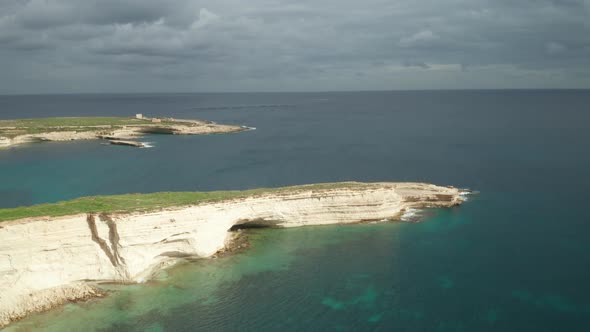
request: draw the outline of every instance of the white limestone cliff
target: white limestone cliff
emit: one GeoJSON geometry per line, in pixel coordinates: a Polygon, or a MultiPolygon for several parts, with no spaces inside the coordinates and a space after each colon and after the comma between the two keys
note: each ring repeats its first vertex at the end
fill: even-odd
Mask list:
{"type": "Polygon", "coordinates": [[[409,208],[448,207],[463,203],[460,189],[420,183],[376,183],[365,187],[312,190],[300,189],[296,191],[262,195],[213,203],[207,203],[152,212],[125,214],[85,214],[62,217],[46,217],[4,222],[0,223],[0,327],[33,312],[44,310],[68,301],[99,295],[87,282],[101,280],[129,282],[141,282],[147,280],[156,271],[171,264],[184,257],[210,257],[226,246],[232,226],[246,223],[279,227],[294,227],[314,225],[357,223],[370,220],[397,219],[409,208]]]}

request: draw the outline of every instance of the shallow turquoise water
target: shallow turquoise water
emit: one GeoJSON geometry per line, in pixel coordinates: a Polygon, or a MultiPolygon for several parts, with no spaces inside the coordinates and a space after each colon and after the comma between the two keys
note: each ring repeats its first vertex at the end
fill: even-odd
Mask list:
{"type": "Polygon", "coordinates": [[[10,327],[8,331],[29,330],[70,331],[302,331],[590,331],[590,228],[587,189],[590,185],[590,154],[586,153],[590,136],[589,91],[473,91],[469,92],[407,92],[391,93],[97,96],[23,97],[0,97],[0,107],[15,110],[4,117],[52,115],[95,114],[171,114],[178,117],[202,117],[220,122],[241,123],[257,127],[256,131],[238,134],[191,137],[151,136],[144,140],[156,142],[151,150],[103,146],[95,142],[37,145],[0,152],[0,205],[9,206],[55,201],[84,195],[167,190],[201,190],[257,187],[345,180],[380,181],[423,181],[475,188],[482,193],[460,208],[436,211],[424,222],[320,227],[283,230],[258,230],[253,233],[252,249],[231,257],[187,263],[167,271],[159,279],[144,285],[116,287],[118,291],[106,299],[71,305],[29,318],[10,327]]]}
{"type": "Polygon", "coordinates": [[[531,201],[530,197],[513,196],[511,201],[499,194],[481,194],[466,205],[448,210],[434,210],[428,219],[418,224],[398,223],[313,227],[279,230],[268,229],[251,231],[252,248],[235,256],[186,263],[165,271],[154,281],[144,285],[110,287],[118,291],[105,299],[70,305],[51,312],[34,316],[10,327],[7,331],[42,330],[47,331],[270,331],[279,329],[290,331],[313,330],[361,331],[420,330],[454,331],[539,330],[584,330],[588,325],[590,305],[586,283],[576,266],[589,263],[587,258],[569,256],[588,245],[584,235],[559,236],[560,225],[547,216],[554,210],[546,202],[534,200],[542,207],[534,210],[521,209],[516,216],[504,212],[513,205],[523,206],[531,201]],[[538,223],[535,228],[517,223],[521,218],[531,218],[538,223]],[[536,238],[539,233],[553,234],[542,239],[536,238]],[[538,249],[551,248],[535,253],[526,247],[538,249]]]}

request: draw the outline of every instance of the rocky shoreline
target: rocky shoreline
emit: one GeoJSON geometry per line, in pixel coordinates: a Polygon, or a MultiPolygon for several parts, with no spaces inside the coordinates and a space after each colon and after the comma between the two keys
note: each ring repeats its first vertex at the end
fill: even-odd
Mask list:
{"type": "Polygon", "coordinates": [[[109,140],[109,143],[112,145],[119,145],[126,146],[137,147],[141,148],[146,147],[146,144],[141,142],[124,140],[109,140]]]}
{"type": "Polygon", "coordinates": [[[91,283],[100,281],[129,282],[143,282],[148,280],[158,271],[186,258],[210,258],[233,253],[248,248],[247,238],[240,236],[239,229],[262,227],[295,227],[334,224],[346,224],[384,220],[400,220],[400,216],[409,208],[450,207],[464,203],[463,190],[420,183],[376,183],[357,186],[306,190],[305,186],[278,194],[266,194],[218,202],[141,213],[115,214],[90,213],[63,217],[39,217],[0,223],[0,327],[31,313],[45,310],[64,303],[103,295],[91,283]]]}
{"type": "MultiPolygon", "coordinates": [[[[208,121],[196,120],[186,120],[166,118],[163,123],[161,119],[151,118],[141,118],[141,124],[120,126],[76,126],[49,127],[44,131],[37,133],[18,134],[9,137],[5,136],[0,131],[0,149],[28,143],[47,142],[56,142],[86,140],[108,140],[110,143],[123,145],[118,142],[132,142],[135,144],[127,144],[125,145],[141,147],[139,142],[132,141],[148,134],[193,135],[219,134],[226,133],[234,133],[243,131],[252,130],[250,127],[219,124],[208,121]]],[[[18,130],[19,128],[2,128],[7,131],[14,130],[18,130]]]]}

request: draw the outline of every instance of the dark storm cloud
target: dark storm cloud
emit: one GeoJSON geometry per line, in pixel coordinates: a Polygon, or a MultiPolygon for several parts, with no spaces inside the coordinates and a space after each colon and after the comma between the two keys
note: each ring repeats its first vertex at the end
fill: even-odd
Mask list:
{"type": "Polygon", "coordinates": [[[100,25],[123,23],[132,23],[151,22],[163,16],[169,15],[172,11],[173,6],[168,6],[166,1],[134,0],[127,1],[107,0],[90,0],[74,1],[44,0],[40,1],[34,0],[29,1],[24,1],[22,7],[16,14],[17,22],[24,27],[35,29],[43,29],[79,23],[84,23],[100,25]]]}
{"type": "Polygon", "coordinates": [[[590,0],[370,0],[362,1],[336,0],[253,0],[249,1],[227,0],[210,1],[198,0],[5,0],[0,3],[0,61],[4,74],[0,80],[0,92],[142,90],[286,90],[495,87],[590,87],[590,0]]]}

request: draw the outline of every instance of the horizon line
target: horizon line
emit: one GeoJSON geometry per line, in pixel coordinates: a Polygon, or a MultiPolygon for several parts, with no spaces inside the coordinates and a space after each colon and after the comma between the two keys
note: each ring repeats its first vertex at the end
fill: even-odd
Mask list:
{"type": "Polygon", "coordinates": [[[79,95],[143,95],[166,94],[170,95],[175,94],[181,95],[196,94],[283,94],[302,94],[307,93],[311,94],[316,93],[347,93],[370,92],[441,92],[478,91],[590,91],[590,88],[465,88],[463,89],[455,88],[449,89],[391,89],[359,90],[332,90],[310,91],[301,90],[283,91],[194,91],[171,91],[117,92],[57,92],[35,93],[0,93],[0,97],[11,96],[56,96],[79,95]]]}

